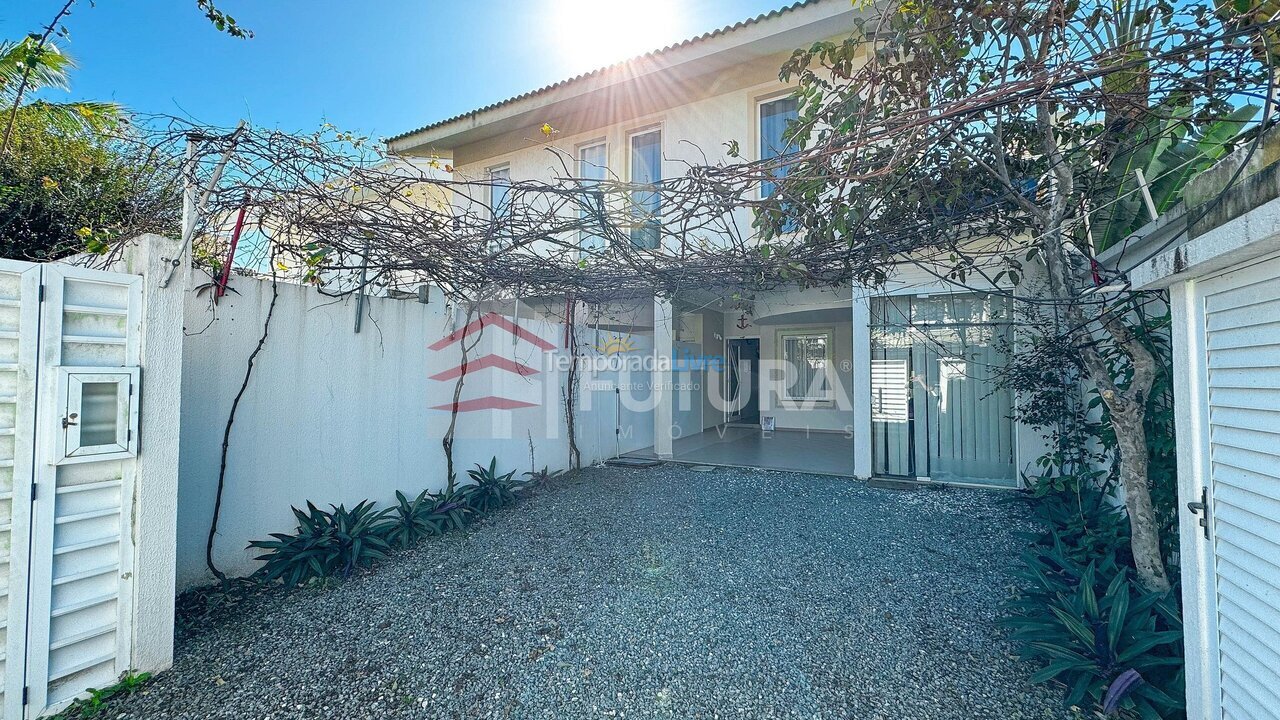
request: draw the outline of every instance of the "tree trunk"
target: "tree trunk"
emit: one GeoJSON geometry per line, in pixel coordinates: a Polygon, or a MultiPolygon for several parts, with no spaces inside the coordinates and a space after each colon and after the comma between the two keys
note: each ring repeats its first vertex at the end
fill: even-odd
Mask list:
{"type": "Polygon", "coordinates": [[[1131,550],[1139,583],[1150,590],[1165,591],[1171,588],[1161,553],[1159,527],[1151,497],[1148,473],[1148,454],[1144,421],[1145,406],[1129,402],[1127,407],[1119,411],[1112,407],[1111,420],[1117,441],[1119,473],[1125,492],[1125,505],[1129,516],[1131,533],[1131,550]]]}
{"type": "Polygon", "coordinates": [[[1148,453],[1144,423],[1146,402],[1155,378],[1156,360],[1139,338],[1134,336],[1115,307],[1099,306],[1096,315],[1086,320],[1079,288],[1089,284],[1077,275],[1081,268],[1072,264],[1070,241],[1064,230],[1074,186],[1073,170],[1060,152],[1053,124],[1053,108],[1042,102],[1037,113],[1045,154],[1050,160],[1050,178],[1047,208],[1030,208],[1040,222],[1044,234],[1040,244],[1051,291],[1062,304],[1069,333],[1083,366],[1111,413],[1112,427],[1117,439],[1119,472],[1130,522],[1130,546],[1139,583],[1148,590],[1166,592],[1170,587],[1160,548],[1159,529],[1150,492],[1148,453]],[[1094,327],[1106,333],[1129,362],[1132,372],[1126,387],[1120,387],[1099,350],[1094,327]]]}
{"type": "Polygon", "coordinates": [[[569,461],[570,468],[575,471],[581,470],[581,453],[576,440],[576,404],[578,396],[579,376],[578,360],[580,355],[576,327],[576,301],[571,298],[567,301],[566,324],[566,341],[570,361],[566,378],[566,384],[563,398],[565,411],[569,461]]]}
{"type": "MultiPolygon", "coordinates": [[[[460,400],[468,368],[470,350],[477,346],[484,332],[483,322],[473,342],[468,347],[465,335],[459,338],[459,345],[461,352],[460,373],[456,381],[452,397],[450,423],[441,441],[446,461],[447,482],[446,493],[452,495],[456,488],[456,476],[454,463],[453,450],[460,400]]],[[[460,332],[470,325],[479,305],[478,301],[468,302],[460,332]]]]}

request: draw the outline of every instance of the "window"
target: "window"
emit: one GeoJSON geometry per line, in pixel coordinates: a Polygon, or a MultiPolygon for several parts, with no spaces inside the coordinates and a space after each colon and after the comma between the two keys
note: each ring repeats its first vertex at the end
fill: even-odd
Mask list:
{"type": "Polygon", "coordinates": [[[630,166],[630,182],[635,185],[653,185],[653,190],[638,189],[631,192],[630,207],[632,218],[630,233],[632,246],[643,249],[656,249],[660,246],[661,212],[661,197],[657,189],[662,179],[661,165],[662,159],[660,131],[655,130],[632,136],[630,140],[631,159],[630,166]]]}
{"type": "MultiPolygon", "coordinates": [[[[764,162],[787,155],[797,150],[794,143],[787,135],[789,125],[798,118],[798,101],[794,96],[759,103],[759,158],[764,162]]],[[[765,180],[761,185],[761,199],[769,198],[778,191],[777,183],[765,180]]],[[[782,178],[787,176],[789,168],[786,164],[769,169],[769,174],[775,178],[782,178]]],[[[799,228],[796,220],[789,218],[783,222],[782,232],[791,232],[799,228]]]]}
{"type": "Polygon", "coordinates": [[[807,333],[784,333],[779,337],[786,378],[784,395],[786,400],[801,401],[829,401],[831,397],[831,387],[828,376],[831,343],[829,332],[811,332],[807,333]]]}
{"type": "Polygon", "coordinates": [[[502,223],[511,212],[511,202],[510,171],[509,167],[491,168],[488,173],[490,178],[489,195],[489,208],[494,221],[489,242],[489,252],[500,250],[503,244],[501,240],[506,234],[506,229],[501,227],[502,223]]]}
{"type": "Polygon", "coordinates": [[[58,405],[62,412],[60,432],[55,435],[55,464],[62,464],[131,457],[137,453],[138,414],[135,400],[139,376],[138,368],[64,367],[58,368],[58,405]]]}
{"type": "Polygon", "coordinates": [[[606,244],[603,225],[605,216],[603,192],[593,189],[607,176],[607,149],[604,142],[580,148],[578,152],[578,175],[589,195],[578,213],[585,227],[579,232],[579,245],[584,254],[604,249],[606,244]]]}

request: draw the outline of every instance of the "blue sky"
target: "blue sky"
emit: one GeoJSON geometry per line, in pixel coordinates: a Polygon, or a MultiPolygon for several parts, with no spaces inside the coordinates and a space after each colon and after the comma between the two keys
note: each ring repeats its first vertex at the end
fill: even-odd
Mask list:
{"type": "MultiPolygon", "coordinates": [[[[595,68],[642,49],[652,49],[780,7],[786,0],[477,0],[453,2],[433,0],[219,0],[218,6],[256,33],[253,39],[237,40],[216,32],[197,9],[195,0],[98,0],[96,7],[82,0],[66,23],[71,41],[63,45],[81,65],[72,75],[72,93],[47,92],[49,100],[78,99],[114,100],[140,112],[186,115],[204,123],[230,125],[243,116],[260,126],[309,131],[325,120],[345,129],[383,138],[595,68]]],[[[11,40],[40,29],[62,4],[62,0],[0,0],[0,37],[11,40]]]]}

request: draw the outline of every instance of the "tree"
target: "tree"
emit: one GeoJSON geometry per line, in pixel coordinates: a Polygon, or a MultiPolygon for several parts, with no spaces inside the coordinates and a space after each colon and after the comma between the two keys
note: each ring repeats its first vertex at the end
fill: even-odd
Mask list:
{"type": "Polygon", "coordinates": [[[31,35],[19,41],[0,43],[0,102],[7,109],[3,139],[0,143],[0,155],[6,153],[12,144],[19,117],[29,118],[39,124],[65,131],[84,130],[101,131],[111,128],[122,120],[122,109],[114,103],[84,101],[60,103],[38,100],[24,102],[40,90],[46,88],[69,89],[69,72],[76,67],[75,62],[46,37],[31,35]]]}
{"type": "MultiPolygon", "coordinates": [[[[768,234],[778,235],[784,221],[802,223],[812,242],[899,263],[910,253],[922,268],[958,286],[993,285],[1054,317],[1084,376],[1098,388],[1116,436],[1117,468],[1130,524],[1130,542],[1137,579],[1150,590],[1166,590],[1171,586],[1160,549],[1159,525],[1152,505],[1144,415],[1159,362],[1127,317],[1150,297],[1106,287],[1124,279],[1096,261],[1097,244],[1092,228],[1138,191],[1125,160],[1189,135],[1200,137],[1212,121],[1241,121],[1232,102],[1263,83],[1267,75],[1236,32],[1218,25],[1211,6],[1173,6],[1154,0],[1048,1],[910,0],[859,24],[859,33],[845,42],[825,42],[796,53],[783,69],[783,78],[798,80],[802,114],[792,130],[800,147],[771,209],[758,220],[768,234]],[[1041,276],[1049,298],[1030,300],[1011,288],[1028,284],[1028,270],[1041,276]]],[[[1187,169],[1180,161],[1152,182],[1187,169]]]]}
{"type": "Polygon", "coordinates": [[[181,176],[169,158],[150,154],[145,147],[115,134],[49,125],[43,113],[20,113],[15,123],[15,143],[0,159],[0,256],[40,261],[85,251],[104,252],[118,240],[129,239],[147,231],[177,237],[181,210],[181,176]]]}

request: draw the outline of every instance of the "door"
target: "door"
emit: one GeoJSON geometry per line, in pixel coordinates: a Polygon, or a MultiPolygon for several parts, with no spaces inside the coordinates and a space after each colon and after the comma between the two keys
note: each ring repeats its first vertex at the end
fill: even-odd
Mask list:
{"type": "Polygon", "coordinates": [[[133,551],[131,502],[138,438],[141,277],[56,265],[33,265],[0,260],[0,549],[0,589],[4,676],[2,718],[13,720],[52,712],[88,688],[110,685],[130,667],[133,551]]]}
{"type": "Polygon", "coordinates": [[[996,382],[1010,340],[1005,299],[991,295],[950,294],[931,296],[897,296],[876,299],[872,307],[871,357],[873,470],[878,476],[922,478],[942,482],[1011,487],[1017,486],[1011,392],[996,382]]]}
{"type": "MultiPolygon", "coordinates": [[[[1201,340],[1206,351],[1200,377],[1207,394],[1207,430],[1199,440],[1207,452],[1207,513],[1199,513],[1208,527],[1196,540],[1208,546],[1205,572],[1208,597],[1202,622],[1209,628],[1206,652],[1214,654],[1217,668],[1207,680],[1213,694],[1209,704],[1217,718],[1280,719],[1280,389],[1280,259],[1272,259],[1198,284],[1201,340]]],[[[1196,523],[1196,516],[1187,515],[1183,522],[1196,523]]]]}
{"type": "Polygon", "coordinates": [[[4,681],[0,689],[0,718],[14,719],[23,717],[23,697],[28,605],[29,552],[36,375],[35,371],[38,342],[41,266],[10,260],[0,260],[0,609],[0,660],[4,681]]]}
{"type": "Polygon", "coordinates": [[[727,344],[727,364],[725,397],[727,402],[727,421],[733,423],[750,424],[755,425],[759,424],[759,395],[758,390],[759,338],[730,339],[727,344]]]}

